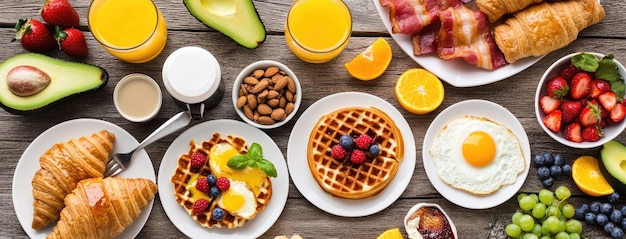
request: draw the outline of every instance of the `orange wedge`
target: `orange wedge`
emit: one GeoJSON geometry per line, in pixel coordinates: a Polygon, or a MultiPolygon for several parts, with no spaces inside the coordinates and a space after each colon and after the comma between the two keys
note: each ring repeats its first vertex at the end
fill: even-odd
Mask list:
{"type": "Polygon", "coordinates": [[[377,237],[377,239],[403,239],[403,237],[399,229],[400,228],[393,228],[384,232],[377,237]]]}
{"type": "Polygon", "coordinates": [[[585,193],[591,196],[595,196],[595,197],[608,195],[614,192],[614,190],[612,187],[603,176],[600,170],[599,166],[598,161],[595,157],[591,156],[580,156],[573,162],[572,167],[572,177],[575,183],[580,190],[585,193]]]}
{"type": "Polygon", "coordinates": [[[395,85],[395,94],[398,101],[403,108],[408,111],[415,114],[425,114],[431,112],[440,106],[444,98],[444,88],[442,82],[433,74],[421,68],[414,68],[406,71],[400,76],[395,85]]]}
{"type": "Polygon", "coordinates": [[[357,79],[367,81],[375,79],[382,75],[385,71],[390,63],[392,58],[392,52],[389,44],[384,38],[379,38],[364,51],[355,57],[348,63],[344,65],[350,75],[357,79]]]}

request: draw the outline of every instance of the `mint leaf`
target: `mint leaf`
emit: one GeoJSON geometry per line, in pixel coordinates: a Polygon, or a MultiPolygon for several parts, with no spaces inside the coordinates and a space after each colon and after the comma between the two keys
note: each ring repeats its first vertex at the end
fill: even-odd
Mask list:
{"type": "Polygon", "coordinates": [[[248,151],[248,158],[249,158],[256,161],[257,159],[262,158],[262,148],[259,144],[255,142],[254,144],[253,142],[248,151]]]}
{"type": "Polygon", "coordinates": [[[257,160],[257,164],[261,170],[263,170],[265,173],[266,174],[271,177],[277,177],[277,172],[272,162],[269,161],[265,159],[261,158],[258,162],[257,160]]]}
{"type": "Polygon", "coordinates": [[[610,83],[611,87],[611,92],[612,90],[615,94],[617,99],[623,99],[626,91],[626,84],[622,81],[618,81],[610,83]]]}
{"type": "Polygon", "coordinates": [[[242,169],[246,167],[248,163],[249,160],[247,156],[242,154],[238,154],[229,159],[228,163],[227,161],[227,166],[234,169],[242,169]]]}
{"type": "Polygon", "coordinates": [[[572,57],[571,63],[578,68],[588,72],[595,72],[599,65],[599,60],[593,55],[586,53],[582,53],[576,55],[572,57]]]}
{"type": "Polygon", "coordinates": [[[620,75],[617,70],[617,65],[612,54],[609,55],[604,57],[603,58],[599,63],[595,76],[596,78],[605,80],[609,82],[612,82],[623,81],[622,77],[620,75]]]}

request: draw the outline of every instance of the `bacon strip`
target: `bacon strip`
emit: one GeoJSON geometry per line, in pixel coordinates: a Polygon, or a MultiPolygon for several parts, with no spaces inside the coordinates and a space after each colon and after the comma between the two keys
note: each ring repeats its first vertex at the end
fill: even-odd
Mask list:
{"type": "Polygon", "coordinates": [[[454,7],[462,4],[460,0],[379,0],[382,7],[387,7],[390,11],[390,20],[392,27],[392,33],[412,34],[417,33],[437,19],[440,11],[449,7],[454,7]]]}
{"type": "Polygon", "coordinates": [[[439,31],[441,26],[441,22],[437,18],[434,22],[424,28],[419,32],[411,35],[411,39],[413,47],[414,53],[416,56],[435,53],[438,53],[438,43],[439,31]]]}

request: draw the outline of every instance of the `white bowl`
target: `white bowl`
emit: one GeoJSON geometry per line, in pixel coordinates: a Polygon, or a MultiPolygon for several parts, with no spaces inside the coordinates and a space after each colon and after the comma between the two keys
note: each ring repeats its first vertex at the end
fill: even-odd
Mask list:
{"type": "Polygon", "coordinates": [[[120,115],[126,119],[133,122],[145,122],[154,118],[158,113],[161,107],[162,101],[162,93],[158,84],[150,76],[139,73],[132,73],[122,78],[117,84],[114,90],[113,97],[115,106],[120,115]]]}
{"type": "Polygon", "coordinates": [[[282,126],[295,116],[300,106],[302,99],[302,92],[301,85],[296,75],[285,65],[279,62],[271,60],[263,60],[252,63],[244,68],[235,79],[232,90],[232,99],[233,105],[237,113],[242,120],[247,123],[258,128],[265,129],[270,129],[282,126]],[[239,92],[242,84],[245,77],[250,76],[256,69],[266,69],[271,66],[276,66],[288,76],[294,80],[296,88],[294,107],[293,111],[283,120],[270,125],[260,124],[248,118],[245,114],[242,109],[237,107],[237,101],[239,97],[239,92]]]}
{"type": "Polygon", "coordinates": [[[418,225],[412,224],[410,223],[419,223],[419,220],[415,220],[412,222],[409,220],[414,213],[419,209],[425,207],[430,207],[438,209],[446,218],[452,232],[454,239],[458,238],[457,230],[454,224],[450,218],[447,214],[438,204],[428,203],[418,203],[411,208],[407,213],[404,218],[404,226],[407,233],[410,239],[417,238],[422,238],[422,235],[419,235],[419,231],[417,229],[418,225]]]}
{"type": "MultiPolygon", "coordinates": [[[[567,146],[574,148],[593,148],[598,147],[620,135],[626,127],[626,119],[618,123],[615,123],[603,129],[604,135],[598,141],[592,142],[580,142],[580,143],[567,140],[562,136],[561,132],[557,133],[553,132],[543,124],[543,120],[546,115],[541,109],[539,102],[539,99],[548,93],[545,90],[545,85],[549,79],[557,75],[558,71],[571,63],[571,58],[576,55],[577,55],[583,52],[577,52],[565,56],[553,63],[545,72],[541,78],[536,91],[534,104],[536,116],[539,124],[546,133],[555,140],[567,146]]],[[[623,65],[619,61],[615,59],[617,65],[618,71],[622,78],[626,78],[626,71],[623,65]]],[[[605,56],[603,54],[592,52],[585,52],[595,56],[600,59],[605,56]]],[[[561,124],[561,130],[568,124],[561,124]]]]}

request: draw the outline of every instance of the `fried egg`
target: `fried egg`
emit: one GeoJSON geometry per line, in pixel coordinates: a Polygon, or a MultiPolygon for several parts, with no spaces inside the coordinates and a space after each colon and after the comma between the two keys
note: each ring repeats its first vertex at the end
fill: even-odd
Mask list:
{"type": "Polygon", "coordinates": [[[439,132],[429,151],[432,157],[440,178],[450,186],[476,194],[490,194],[502,186],[514,183],[517,177],[525,168],[525,161],[518,138],[507,128],[502,125],[485,118],[472,116],[466,116],[452,121],[439,132]]]}
{"type": "Polygon", "coordinates": [[[257,213],[257,204],[255,195],[251,189],[243,182],[235,180],[231,180],[229,189],[222,193],[218,199],[218,206],[233,215],[243,218],[247,219],[251,219],[255,217],[257,213]]]}
{"type": "Polygon", "coordinates": [[[258,195],[261,188],[267,176],[261,169],[246,167],[240,170],[230,168],[227,164],[232,157],[240,153],[235,147],[228,143],[225,142],[214,145],[210,150],[209,157],[209,163],[212,173],[218,178],[223,176],[232,180],[241,181],[247,184],[254,191],[254,195],[258,195]]]}

